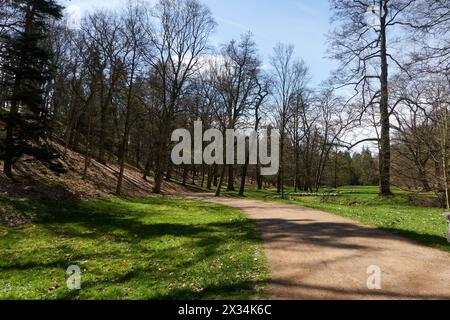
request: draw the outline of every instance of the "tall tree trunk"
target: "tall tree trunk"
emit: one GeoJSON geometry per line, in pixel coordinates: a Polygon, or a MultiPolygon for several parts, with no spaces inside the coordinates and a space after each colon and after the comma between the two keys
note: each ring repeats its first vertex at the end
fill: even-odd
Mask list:
{"type": "Polygon", "coordinates": [[[196,185],[195,180],[197,172],[195,165],[192,167],[192,185],[196,186],[194,185],[196,185]]]}
{"type": "Polygon", "coordinates": [[[298,142],[296,142],[295,151],[295,177],[294,188],[294,192],[297,192],[299,188],[299,178],[300,170],[299,165],[300,167],[299,160],[299,155],[298,146],[298,142]]]}
{"type": "Polygon", "coordinates": [[[101,109],[100,122],[100,139],[99,150],[98,161],[102,164],[106,164],[105,157],[106,151],[106,143],[105,139],[106,131],[106,121],[108,104],[106,103],[102,103],[101,109]]]}
{"type": "Polygon", "coordinates": [[[282,182],[282,179],[281,174],[282,176],[282,172],[281,165],[277,176],[277,193],[280,194],[281,194],[282,184],[281,186],[282,182]]]}
{"type": "Polygon", "coordinates": [[[173,166],[172,161],[169,160],[167,166],[166,178],[164,179],[168,182],[170,182],[172,179],[173,166]]]}
{"type": "Polygon", "coordinates": [[[234,182],[235,178],[234,173],[234,165],[231,165],[231,164],[227,166],[228,168],[228,182],[227,191],[235,191],[234,182]]]}
{"type": "Polygon", "coordinates": [[[213,186],[216,187],[217,187],[218,183],[218,165],[216,164],[214,164],[213,179],[213,186]]]}
{"type": "Polygon", "coordinates": [[[12,112],[12,108],[11,110],[8,118],[8,122],[6,132],[6,138],[5,143],[6,149],[4,163],[4,174],[8,177],[12,178],[12,174],[13,160],[12,151],[14,147],[13,139],[14,125],[15,120],[17,111],[12,112]]]}
{"type": "Polygon", "coordinates": [[[160,165],[156,165],[155,174],[154,184],[153,193],[157,194],[161,193],[163,178],[163,174],[162,169],[160,165]]]}
{"type": "Polygon", "coordinates": [[[210,166],[208,169],[207,186],[206,185],[207,190],[211,190],[212,189],[212,185],[214,176],[214,172],[215,168],[214,169],[215,163],[214,166],[210,166]]]}
{"type": "Polygon", "coordinates": [[[243,166],[242,171],[241,181],[239,193],[240,196],[244,196],[245,192],[246,179],[248,170],[249,162],[249,157],[247,154],[246,162],[243,166]]]}
{"type": "Polygon", "coordinates": [[[205,164],[202,164],[202,174],[201,172],[202,177],[201,184],[201,188],[203,188],[205,183],[206,169],[205,164]]]}
{"type": "Polygon", "coordinates": [[[89,97],[85,102],[85,107],[87,111],[88,121],[88,129],[86,138],[85,149],[85,158],[83,174],[82,180],[86,180],[88,175],[88,171],[91,161],[91,152],[92,136],[92,132],[93,116],[91,106],[91,102],[94,97],[94,85],[95,81],[93,81],[91,85],[91,93],[89,97]]]}
{"type": "Polygon", "coordinates": [[[141,165],[140,166],[141,158],[141,136],[139,136],[138,139],[136,149],[136,168],[139,169],[140,169],[141,165]]]}
{"type": "Polygon", "coordinates": [[[155,180],[153,191],[153,193],[157,194],[161,193],[161,189],[164,176],[164,169],[166,165],[166,160],[167,148],[167,144],[166,140],[167,138],[165,126],[163,125],[161,141],[158,144],[155,166],[155,173],[154,171],[155,176],[154,180],[155,180]]]}
{"type": "Polygon", "coordinates": [[[261,174],[261,166],[258,162],[256,169],[256,174],[257,186],[258,190],[262,190],[263,188],[263,181],[264,183],[263,176],[261,174]]]}
{"type": "Polygon", "coordinates": [[[150,174],[151,167],[152,163],[152,156],[151,153],[148,157],[144,170],[143,179],[146,180],[147,180],[147,179],[150,174]]]}
{"type": "Polygon", "coordinates": [[[120,168],[117,185],[116,190],[116,194],[119,195],[121,194],[122,185],[123,181],[125,165],[125,162],[128,150],[129,129],[130,123],[130,116],[131,110],[127,110],[126,115],[125,127],[125,131],[123,135],[121,148],[120,153],[120,160],[119,162],[120,168]]]}
{"type": "MultiPolygon", "coordinates": [[[[380,120],[381,124],[380,149],[380,194],[383,196],[387,196],[392,194],[390,184],[390,175],[391,153],[390,130],[389,96],[388,85],[388,63],[386,29],[386,18],[382,16],[381,21],[380,49],[381,63],[381,72],[380,81],[381,85],[380,100],[380,120]]],[[[387,16],[388,12],[387,3],[385,0],[384,5],[385,15],[387,16]]]]}
{"type": "Polygon", "coordinates": [[[338,177],[337,173],[338,167],[338,150],[336,149],[335,157],[334,162],[334,188],[336,189],[338,186],[338,177]]]}
{"type": "Polygon", "coordinates": [[[449,163],[448,154],[448,131],[449,127],[448,120],[448,109],[444,107],[445,111],[443,115],[442,128],[442,164],[443,180],[445,201],[446,209],[450,211],[450,198],[449,190],[448,167],[448,161],[449,163]]]}
{"type": "Polygon", "coordinates": [[[11,152],[13,148],[13,132],[14,128],[13,123],[14,116],[12,115],[12,111],[10,111],[9,120],[6,131],[6,141],[5,139],[6,150],[4,162],[4,174],[8,177],[12,178],[12,174],[13,158],[11,152]]]}
{"type": "MultiPolygon", "coordinates": [[[[285,135],[284,128],[284,124],[283,125],[280,142],[280,165],[279,172],[277,178],[277,193],[282,195],[282,199],[284,199],[285,195],[284,194],[284,143],[285,135]]],[[[286,123],[284,121],[283,119],[283,123],[286,123]]]]}
{"type": "Polygon", "coordinates": [[[8,121],[6,127],[6,134],[5,145],[6,149],[4,161],[4,174],[8,177],[12,178],[12,171],[14,159],[13,155],[14,147],[14,132],[19,110],[19,105],[16,97],[19,91],[20,87],[20,83],[21,81],[19,75],[15,81],[13,92],[13,99],[11,103],[11,108],[8,117],[8,121]]]}
{"type": "Polygon", "coordinates": [[[85,158],[83,174],[82,180],[86,180],[87,179],[88,171],[90,165],[91,159],[91,138],[92,116],[93,115],[89,114],[88,129],[87,137],[85,154],[85,158]]]}
{"type": "Polygon", "coordinates": [[[215,194],[218,198],[221,194],[221,190],[224,180],[226,168],[226,165],[222,165],[222,167],[220,177],[217,185],[216,194],[215,194]]]}
{"type": "Polygon", "coordinates": [[[182,177],[182,185],[185,186],[186,186],[187,183],[188,173],[189,170],[188,169],[189,167],[185,163],[182,177]]]}
{"type": "Polygon", "coordinates": [[[127,155],[128,151],[130,127],[132,106],[132,100],[134,80],[135,67],[136,51],[133,51],[133,56],[131,66],[130,81],[128,89],[127,102],[126,115],[124,133],[123,135],[120,156],[120,169],[116,191],[116,194],[119,195],[121,194],[124,172],[125,162],[127,155]]]}

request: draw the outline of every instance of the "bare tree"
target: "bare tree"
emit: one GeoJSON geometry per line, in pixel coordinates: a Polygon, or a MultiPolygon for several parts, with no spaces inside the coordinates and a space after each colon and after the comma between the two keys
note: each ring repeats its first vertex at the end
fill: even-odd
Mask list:
{"type": "MultiPolygon", "coordinates": [[[[215,75],[214,84],[219,96],[219,100],[215,107],[214,111],[218,122],[222,131],[229,129],[237,129],[242,123],[243,118],[248,115],[255,104],[255,99],[257,99],[259,86],[258,81],[258,76],[261,67],[261,63],[257,55],[256,46],[250,33],[242,36],[239,42],[232,40],[222,51],[221,61],[217,63],[214,71],[215,75]]],[[[234,191],[234,184],[235,180],[234,169],[234,165],[229,164],[222,167],[222,170],[216,192],[216,196],[220,195],[221,189],[223,183],[226,167],[228,168],[228,191],[234,191]]]]}
{"type": "Polygon", "coordinates": [[[362,100],[362,104],[364,109],[374,105],[378,105],[378,114],[381,131],[379,139],[380,153],[380,195],[391,195],[390,179],[391,173],[391,151],[390,118],[392,107],[397,104],[390,101],[389,78],[390,67],[401,72],[407,72],[396,50],[394,34],[397,28],[401,28],[406,25],[412,8],[416,1],[412,0],[363,0],[359,1],[345,0],[332,0],[331,4],[335,14],[333,20],[340,25],[330,35],[330,55],[342,63],[335,79],[337,83],[353,87],[355,91],[355,97],[359,96],[362,100]],[[368,20],[368,15],[373,16],[368,20]]]}
{"type": "MultiPolygon", "coordinates": [[[[259,80],[257,76],[257,88],[254,96],[251,105],[253,109],[254,117],[254,130],[258,133],[261,120],[261,109],[266,99],[269,95],[269,88],[270,82],[266,79],[260,79],[259,80]]],[[[246,155],[246,163],[242,166],[241,181],[239,192],[239,196],[244,196],[249,164],[249,151],[246,155]]],[[[256,179],[259,187],[261,187],[262,178],[259,164],[257,164],[256,173],[256,179]]]]}
{"type": "Polygon", "coordinates": [[[135,89],[136,77],[140,75],[138,73],[143,71],[141,67],[141,58],[144,48],[144,34],[140,18],[143,13],[142,8],[130,2],[128,5],[125,15],[122,20],[124,21],[121,27],[121,36],[123,43],[124,51],[122,61],[124,67],[126,87],[125,118],[124,128],[122,138],[119,154],[119,166],[120,166],[116,193],[120,195],[121,191],[126,157],[128,152],[129,138],[132,122],[132,115],[134,111],[133,105],[136,104],[136,91],[135,89]]]}
{"type": "Polygon", "coordinates": [[[123,44],[120,39],[120,21],[118,15],[110,11],[97,11],[86,17],[82,24],[82,30],[88,40],[93,42],[100,50],[100,60],[98,66],[101,70],[98,71],[102,74],[99,91],[101,99],[100,110],[99,142],[98,147],[99,152],[98,157],[99,162],[105,163],[106,150],[111,130],[111,116],[113,100],[114,95],[117,89],[120,78],[121,67],[118,63],[123,52],[123,44]]]}
{"type": "Polygon", "coordinates": [[[325,89],[318,95],[316,105],[318,112],[318,125],[320,129],[320,140],[318,156],[316,163],[317,168],[316,170],[314,184],[315,192],[318,192],[320,187],[327,162],[328,161],[333,148],[335,148],[349,130],[353,129],[357,119],[351,109],[352,107],[342,97],[338,96],[330,89],[325,89]]]}
{"type": "Polygon", "coordinates": [[[155,179],[154,192],[160,194],[164,171],[167,164],[167,157],[170,133],[174,116],[180,106],[180,101],[188,82],[200,66],[201,57],[208,51],[208,39],[215,27],[215,23],[209,9],[196,0],[161,0],[153,10],[148,10],[147,20],[143,20],[145,31],[150,43],[147,51],[146,60],[155,72],[161,84],[162,95],[160,103],[159,118],[160,137],[156,146],[155,154],[156,158],[155,165],[155,179]]]}
{"type": "Polygon", "coordinates": [[[304,87],[308,79],[308,69],[302,60],[296,60],[294,56],[294,47],[291,45],[278,44],[274,49],[274,53],[271,59],[271,63],[273,70],[273,95],[277,118],[279,122],[280,136],[280,168],[277,180],[277,192],[282,194],[283,199],[284,197],[284,153],[286,141],[286,129],[291,109],[295,103],[296,93],[304,87]]]}

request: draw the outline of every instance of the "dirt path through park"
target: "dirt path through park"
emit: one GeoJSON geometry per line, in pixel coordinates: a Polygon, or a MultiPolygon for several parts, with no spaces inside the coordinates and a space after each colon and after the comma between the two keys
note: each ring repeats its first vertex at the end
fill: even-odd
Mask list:
{"type": "Polygon", "coordinates": [[[244,212],[254,220],[263,239],[271,273],[270,293],[272,299],[450,299],[450,254],[445,252],[419,245],[389,233],[368,227],[348,219],[315,210],[292,205],[262,201],[221,198],[217,198],[207,195],[196,195],[190,197],[200,200],[208,201],[233,207],[244,212]],[[378,266],[381,271],[381,290],[369,290],[367,284],[369,277],[367,273],[370,266],[378,266]]]}

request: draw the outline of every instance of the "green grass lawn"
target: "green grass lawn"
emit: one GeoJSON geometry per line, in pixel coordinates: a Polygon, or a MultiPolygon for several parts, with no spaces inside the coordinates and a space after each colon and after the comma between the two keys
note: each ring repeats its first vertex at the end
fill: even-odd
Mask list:
{"type": "Polygon", "coordinates": [[[20,214],[36,216],[31,222],[21,226],[11,227],[0,226],[0,299],[245,299],[265,297],[264,287],[269,275],[265,258],[260,240],[251,222],[240,212],[223,206],[168,197],[159,197],[145,200],[133,199],[128,200],[115,198],[99,200],[59,201],[33,201],[25,199],[0,198],[0,206],[11,208],[20,214]],[[68,291],[66,270],[71,265],[78,265],[81,269],[81,291],[68,291]]]}
{"type": "MultiPolygon", "coordinates": [[[[419,195],[406,192],[398,189],[394,189],[395,196],[386,198],[378,196],[378,187],[345,187],[335,190],[322,190],[322,192],[340,192],[339,196],[333,197],[289,196],[290,200],[282,200],[280,195],[276,194],[276,190],[268,190],[260,191],[249,189],[245,195],[250,198],[268,201],[280,201],[317,209],[327,212],[350,218],[356,221],[398,234],[419,243],[450,252],[450,245],[447,241],[445,234],[447,226],[443,216],[444,209],[424,207],[419,207],[412,204],[415,197],[432,197],[428,194],[419,195]]],[[[225,196],[237,197],[237,193],[224,192],[225,196]]]]}

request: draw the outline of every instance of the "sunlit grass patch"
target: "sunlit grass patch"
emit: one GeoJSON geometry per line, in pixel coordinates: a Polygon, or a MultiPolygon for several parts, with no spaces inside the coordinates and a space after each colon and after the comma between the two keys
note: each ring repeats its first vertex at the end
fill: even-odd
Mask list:
{"type": "Polygon", "coordinates": [[[148,200],[115,198],[98,200],[68,201],[34,201],[26,199],[0,198],[0,205],[7,204],[20,212],[32,213],[37,218],[30,223],[16,227],[0,226],[0,298],[5,299],[244,299],[264,297],[264,286],[268,276],[268,272],[262,246],[252,223],[240,212],[223,206],[169,197],[156,197],[148,200]],[[81,291],[68,291],[66,269],[71,265],[78,265],[81,269],[81,291]]]}

